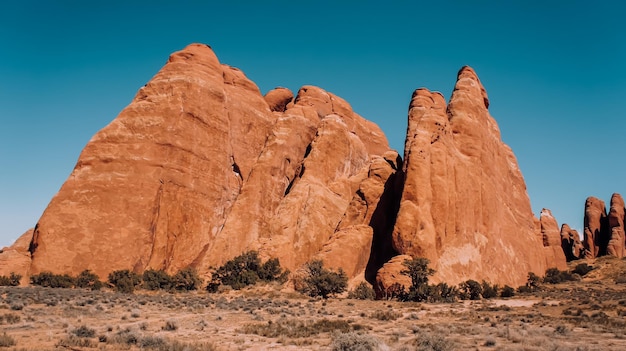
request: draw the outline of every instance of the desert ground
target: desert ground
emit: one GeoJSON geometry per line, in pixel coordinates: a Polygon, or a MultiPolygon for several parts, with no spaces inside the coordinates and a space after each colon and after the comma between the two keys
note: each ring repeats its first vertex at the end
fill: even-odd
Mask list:
{"type": "Polygon", "coordinates": [[[0,287],[0,349],[13,350],[314,350],[626,350],[626,284],[622,283],[626,273],[626,260],[600,259],[592,263],[596,269],[579,281],[556,284],[544,284],[541,291],[509,298],[459,302],[444,304],[363,300],[343,298],[317,299],[286,290],[278,284],[267,284],[239,290],[229,290],[214,294],[203,291],[180,293],[153,293],[141,290],[129,295],[105,290],[59,289],[36,287],[0,287]]]}

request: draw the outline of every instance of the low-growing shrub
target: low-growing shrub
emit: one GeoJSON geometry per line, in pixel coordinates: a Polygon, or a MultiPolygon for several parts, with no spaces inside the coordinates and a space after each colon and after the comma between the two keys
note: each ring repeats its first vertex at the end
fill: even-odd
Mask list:
{"type": "Polygon", "coordinates": [[[75,279],[67,274],[55,274],[45,271],[35,275],[32,275],[30,278],[31,284],[40,286],[44,287],[57,288],[71,288],[75,286],[75,279]]]}
{"type": "Polygon", "coordinates": [[[163,270],[158,270],[150,269],[143,272],[142,278],[143,282],[143,287],[148,290],[164,290],[168,291],[172,289],[174,285],[172,277],[163,270]]]}
{"type": "Polygon", "coordinates": [[[331,351],[374,351],[383,349],[383,344],[380,340],[373,336],[356,332],[349,332],[347,333],[337,333],[333,334],[331,346],[331,351]]]}
{"type": "Polygon", "coordinates": [[[220,285],[227,285],[236,290],[255,284],[259,281],[276,281],[285,282],[289,272],[282,270],[278,259],[271,259],[262,264],[257,252],[255,251],[249,251],[238,256],[227,262],[213,273],[211,279],[206,288],[208,292],[217,292],[220,285]]]}
{"type": "Polygon", "coordinates": [[[480,300],[482,296],[483,288],[481,284],[474,280],[470,279],[460,284],[459,287],[461,298],[465,300],[480,300]]]}
{"type": "Polygon", "coordinates": [[[202,281],[194,267],[188,267],[181,270],[175,275],[172,278],[173,285],[176,290],[181,291],[187,291],[196,290],[202,285],[202,281]]]}
{"type": "Polygon", "coordinates": [[[572,281],[576,280],[572,274],[566,271],[561,271],[556,268],[551,268],[547,270],[543,280],[544,283],[555,284],[561,283],[567,281],[572,281]]]}
{"type": "Polygon", "coordinates": [[[76,284],[75,284],[77,288],[87,288],[93,290],[100,290],[103,284],[100,280],[98,275],[94,273],[89,270],[84,270],[77,276],[76,280],[76,284]]]}
{"type": "Polygon", "coordinates": [[[572,271],[572,273],[579,274],[580,276],[584,276],[592,270],[593,270],[593,267],[588,265],[587,263],[581,263],[575,266],[575,267],[572,271]]]}
{"type": "Polygon", "coordinates": [[[72,330],[71,333],[76,336],[78,337],[85,338],[91,338],[95,336],[95,330],[84,325],[83,325],[78,328],[72,330]]]}
{"type": "Polygon", "coordinates": [[[314,260],[305,265],[305,275],[303,279],[303,284],[301,291],[312,297],[316,297],[320,296],[325,299],[332,295],[341,293],[346,290],[348,278],[344,271],[340,268],[337,273],[323,267],[323,261],[319,260],[314,260]]]}
{"type": "Polygon", "coordinates": [[[13,272],[11,272],[9,276],[0,275],[0,286],[19,286],[22,276],[13,272]]]}
{"type": "Polygon", "coordinates": [[[0,347],[10,347],[16,345],[16,343],[13,337],[12,337],[5,332],[1,335],[0,336],[0,347]]]}
{"type": "Polygon", "coordinates": [[[141,276],[135,273],[128,270],[118,270],[110,273],[108,277],[108,282],[113,285],[116,291],[124,293],[133,293],[135,289],[141,282],[141,276]]]}
{"type": "Polygon", "coordinates": [[[348,297],[349,299],[372,300],[375,298],[375,293],[373,289],[369,284],[365,282],[361,282],[355,289],[349,291],[348,293],[348,297]]]}
{"type": "Polygon", "coordinates": [[[499,287],[496,284],[492,285],[489,283],[483,280],[481,286],[482,284],[482,297],[485,299],[489,299],[494,298],[498,296],[499,287]]]}
{"type": "Polygon", "coordinates": [[[515,290],[513,287],[506,285],[501,289],[500,296],[501,297],[505,298],[508,297],[513,297],[515,294],[515,290]]]}

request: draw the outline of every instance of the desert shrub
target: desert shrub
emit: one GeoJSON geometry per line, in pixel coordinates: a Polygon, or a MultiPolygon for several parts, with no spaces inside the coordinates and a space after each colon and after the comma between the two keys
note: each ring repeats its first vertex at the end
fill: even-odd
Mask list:
{"type": "Polygon", "coordinates": [[[551,268],[546,271],[543,281],[544,283],[555,284],[561,283],[567,281],[571,281],[576,280],[572,274],[566,271],[561,271],[556,268],[551,268]]]}
{"type": "Polygon", "coordinates": [[[91,338],[95,336],[95,330],[84,325],[83,325],[78,328],[72,330],[71,333],[76,336],[78,337],[85,338],[91,338]]]}
{"type": "Polygon", "coordinates": [[[150,269],[143,272],[142,278],[143,282],[143,286],[145,289],[154,291],[159,290],[172,290],[174,285],[172,277],[163,270],[158,270],[150,269]]]}
{"type": "Polygon", "coordinates": [[[31,284],[38,285],[43,287],[58,288],[72,288],[75,284],[75,279],[67,274],[54,274],[50,272],[45,271],[38,274],[34,275],[30,277],[31,284]]]}
{"type": "Polygon", "coordinates": [[[303,279],[303,286],[301,291],[312,297],[316,297],[320,296],[326,299],[329,295],[338,294],[346,290],[348,278],[344,271],[340,268],[337,273],[323,267],[323,261],[319,260],[315,260],[305,264],[305,275],[303,279]]]}
{"type": "Polygon", "coordinates": [[[395,320],[402,316],[402,312],[396,312],[392,310],[388,309],[390,310],[377,310],[371,313],[369,317],[373,319],[375,319],[383,321],[390,321],[395,320]]]}
{"type": "Polygon", "coordinates": [[[459,297],[460,293],[458,289],[454,286],[449,286],[447,283],[443,282],[436,285],[431,285],[429,289],[428,296],[428,302],[442,302],[451,303],[457,301],[459,297]]]}
{"type": "Polygon", "coordinates": [[[0,324],[4,324],[5,322],[8,324],[15,324],[19,322],[20,322],[21,318],[19,315],[11,313],[6,313],[8,314],[0,315],[0,324]]]}
{"type": "Polygon", "coordinates": [[[619,275],[615,280],[615,283],[618,284],[626,284],[626,274],[621,274],[623,275],[619,275]]]}
{"type": "Polygon", "coordinates": [[[456,350],[456,346],[455,343],[447,339],[445,335],[441,334],[436,334],[425,332],[420,334],[416,342],[417,345],[416,350],[421,351],[447,351],[456,350]]]}
{"type": "Polygon", "coordinates": [[[411,260],[404,260],[403,265],[407,268],[401,271],[401,273],[411,278],[411,285],[407,293],[403,298],[412,301],[426,301],[430,295],[430,287],[428,284],[429,277],[435,273],[435,270],[428,267],[429,263],[429,259],[417,257],[411,260]]]}
{"type": "Polygon", "coordinates": [[[349,291],[348,293],[348,297],[349,299],[372,300],[375,298],[375,293],[373,289],[369,284],[365,282],[361,282],[355,289],[349,291]]]}
{"type": "Polygon", "coordinates": [[[102,287],[102,283],[99,279],[99,276],[89,270],[84,270],[77,276],[75,285],[79,288],[88,288],[92,290],[100,290],[102,287]]]}
{"type": "Polygon", "coordinates": [[[376,337],[356,332],[350,332],[346,333],[335,333],[332,338],[331,351],[373,351],[381,349],[382,343],[376,337]]]}
{"type": "Polygon", "coordinates": [[[22,276],[13,272],[11,272],[9,276],[0,275],[0,286],[19,286],[22,276]]]}
{"type": "Polygon", "coordinates": [[[540,290],[541,288],[541,278],[534,273],[533,272],[529,272],[527,277],[527,281],[525,285],[519,286],[517,290],[519,294],[520,293],[528,293],[540,290]]]}
{"type": "Polygon", "coordinates": [[[480,300],[482,295],[483,287],[481,284],[474,280],[470,279],[460,284],[459,287],[461,298],[465,300],[480,300]]]}
{"type": "Polygon", "coordinates": [[[113,285],[116,291],[124,293],[133,293],[135,289],[141,282],[141,276],[135,273],[128,270],[120,270],[111,272],[108,276],[108,282],[113,285]]]}
{"type": "Polygon", "coordinates": [[[506,285],[501,289],[500,296],[501,297],[513,297],[515,294],[515,289],[507,285],[506,285]]]}
{"type": "Polygon", "coordinates": [[[175,289],[179,291],[184,291],[197,290],[202,284],[202,280],[199,276],[195,268],[191,267],[188,267],[181,270],[176,274],[174,275],[172,279],[175,289]]]}
{"type": "Polygon", "coordinates": [[[353,324],[345,320],[337,319],[332,320],[326,319],[316,320],[318,321],[295,319],[281,319],[274,321],[270,321],[260,324],[250,324],[246,325],[239,331],[248,334],[254,334],[269,338],[281,337],[292,338],[302,338],[309,337],[323,333],[333,332],[346,333],[352,331],[363,329],[363,325],[353,324]]]}
{"type": "Polygon", "coordinates": [[[587,263],[581,263],[577,265],[576,265],[574,269],[573,268],[572,273],[578,274],[581,276],[583,276],[590,272],[592,269],[593,271],[593,267],[588,265],[587,263]]]}
{"type": "Polygon", "coordinates": [[[482,283],[482,297],[486,299],[494,298],[498,296],[498,292],[499,288],[496,284],[492,285],[489,283],[483,280],[482,283]]]}
{"type": "Polygon", "coordinates": [[[1,335],[0,336],[0,347],[10,347],[16,345],[16,343],[13,337],[12,337],[5,332],[1,335]]]}
{"type": "Polygon", "coordinates": [[[270,281],[274,280],[285,281],[288,271],[283,272],[278,259],[270,259],[263,265],[256,251],[249,251],[238,256],[227,262],[213,273],[212,278],[206,287],[209,292],[217,292],[219,285],[227,285],[236,290],[242,289],[243,287],[255,284],[259,281],[270,281]]]}
{"type": "Polygon", "coordinates": [[[162,330],[167,331],[176,331],[178,328],[178,324],[176,321],[172,320],[168,320],[162,328],[162,330]]]}

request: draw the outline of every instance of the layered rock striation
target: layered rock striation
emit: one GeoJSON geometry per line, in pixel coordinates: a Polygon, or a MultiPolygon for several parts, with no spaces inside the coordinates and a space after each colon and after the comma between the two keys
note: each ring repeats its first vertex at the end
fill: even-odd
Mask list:
{"type": "MultiPolygon", "coordinates": [[[[520,285],[529,272],[543,273],[546,268],[565,264],[556,222],[541,221],[541,231],[537,229],[523,179],[512,150],[502,142],[496,122],[489,114],[487,94],[476,74],[469,66],[461,69],[449,104],[441,94],[422,89],[415,90],[410,105],[404,159],[389,147],[380,127],[356,114],[345,100],[314,86],[304,86],[295,95],[287,88],[276,88],[263,96],[256,85],[237,69],[220,63],[210,46],[194,44],[170,56],[166,65],[142,88],[120,115],[93,137],[82,152],[72,173],[43,213],[28,241],[20,272],[35,273],[43,271],[76,274],[87,268],[102,276],[119,269],[161,269],[172,272],[191,265],[203,273],[247,250],[258,250],[262,258],[279,257],[282,266],[294,270],[313,259],[322,259],[328,267],[343,269],[349,276],[369,280],[381,291],[397,283],[406,285],[402,262],[409,257],[427,257],[437,272],[434,279],[454,284],[467,279],[484,280],[499,284],[520,285]]],[[[623,221],[610,222],[623,229],[623,221]]]]}

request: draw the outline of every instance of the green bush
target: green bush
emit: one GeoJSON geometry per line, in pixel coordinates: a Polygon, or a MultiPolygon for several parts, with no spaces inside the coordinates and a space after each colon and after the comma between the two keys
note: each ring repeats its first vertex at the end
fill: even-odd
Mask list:
{"type": "Polygon", "coordinates": [[[502,289],[500,293],[500,297],[513,297],[515,294],[515,289],[507,285],[505,285],[502,289]]]}
{"type": "Polygon", "coordinates": [[[587,263],[580,263],[573,269],[572,273],[579,274],[580,276],[584,276],[592,270],[593,270],[593,267],[588,265],[587,263]]]}
{"type": "Polygon", "coordinates": [[[282,270],[278,259],[271,259],[262,264],[257,252],[255,251],[249,251],[238,256],[227,262],[213,273],[212,277],[206,288],[210,292],[217,292],[219,285],[227,285],[236,290],[242,289],[243,287],[255,284],[259,281],[272,281],[276,280],[284,282],[287,278],[288,272],[282,270]]]}
{"type": "Polygon", "coordinates": [[[407,268],[400,273],[411,278],[411,285],[406,295],[402,296],[403,299],[411,301],[426,301],[431,294],[431,288],[428,284],[429,277],[435,273],[435,270],[428,267],[429,263],[429,260],[425,258],[414,258],[411,260],[404,260],[403,265],[407,268]]]}
{"type": "Polygon", "coordinates": [[[373,289],[369,284],[365,282],[361,282],[356,288],[348,292],[348,297],[349,299],[372,300],[375,298],[375,293],[373,289]]]}
{"type": "Polygon", "coordinates": [[[179,291],[185,291],[196,290],[202,285],[202,280],[199,276],[195,268],[191,267],[187,267],[179,271],[172,279],[175,289],[179,291]]]}
{"type": "Polygon", "coordinates": [[[460,293],[458,289],[454,286],[449,286],[447,283],[443,282],[436,285],[431,285],[429,291],[428,302],[442,302],[451,303],[457,301],[459,297],[460,293]]]}
{"type": "Polygon", "coordinates": [[[77,276],[75,284],[77,288],[88,288],[92,290],[101,290],[103,283],[99,280],[99,276],[89,270],[84,270],[77,276]]]}
{"type": "Polygon", "coordinates": [[[58,288],[71,288],[75,286],[75,279],[67,274],[54,274],[50,272],[45,271],[38,274],[34,275],[30,277],[31,284],[38,285],[43,287],[58,288]]]}
{"type": "Polygon", "coordinates": [[[22,276],[13,272],[12,271],[8,277],[3,275],[0,276],[0,286],[19,286],[22,276]]]}
{"type": "Polygon", "coordinates": [[[461,293],[461,298],[465,300],[480,300],[482,295],[483,289],[482,285],[476,281],[470,279],[460,284],[459,286],[461,293]]]}
{"type": "Polygon", "coordinates": [[[116,291],[124,293],[133,293],[136,287],[142,283],[141,277],[137,274],[128,270],[119,270],[110,273],[108,277],[108,282],[113,285],[116,291]]]}
{"type": "Polygon", "coordinates": [[[154,291],[159,290],[164,290],[168,291],[173,289],[174,285],[173,278],[163,270],[158,270],[150,269],[143,272],[142,278],[143,282],[143,286],[145,289],[154,291]]]}
{"type": "Polygon", "coordinates": [[[498,296],[498,292],[499,288],[496,284],[492,285],[489,283],[483,280],[482,283],[482,297],[486,299],[494,298],[498,296]]]}
{"type": "Polygon", "coordinates": [[[346,290],[348,278],[344,271],[340,268],[337,273],[323,267],[323,260],[315,260],[306,264],[305,267],[306,274],[303,280],[304,285],[301,290],[305,293],[312,297],[316,297],[320,296],[325,299],[330,295],[341,293],[346,290]]]}
{"type": "Polygon", "coordinates": [[[572,281],[576,280],[572,274],[566,271],[561,271],[556,268],[551,268],[547,270],[543,280],[544,283],[555,284],[561,283],[567,281],[572,281]]]}

